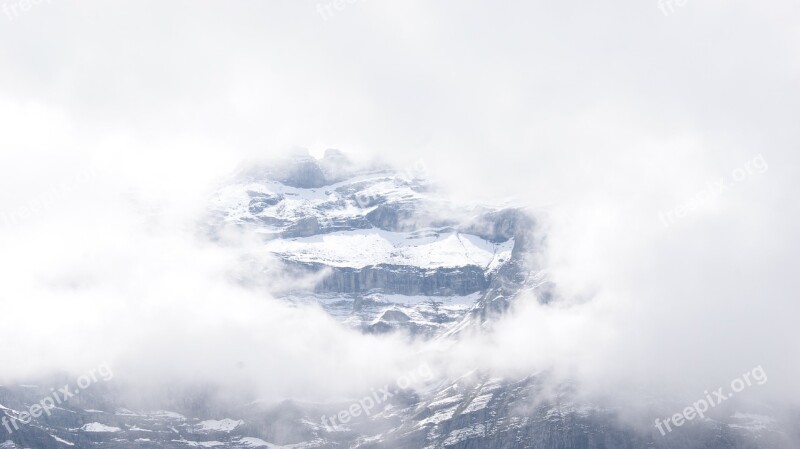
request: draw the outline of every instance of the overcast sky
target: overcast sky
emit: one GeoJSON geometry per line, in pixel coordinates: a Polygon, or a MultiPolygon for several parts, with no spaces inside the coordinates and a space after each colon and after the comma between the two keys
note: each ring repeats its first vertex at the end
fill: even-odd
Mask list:
{"type": "MultiPolygon", "coordinates": [[[[21,337],[19,345],[1,349],[4,361],[18,361],[19,374],[76,359],[89,338],[74,328],[108,331],[98,308],[108,296],[123,294],[114,312],[126,316],[135,299],[160,297],[176,285],[163,272],[175,270],[176,260],[162,257],[159,244],[174,246],[184,267],[175,276],[210,302],[220,292],[207,273],[222,271],[230,255],[198,244],[176,230],[203,205],[211,184],[248,160],[303,146],[318,155],[331,146],[364,157],[382,157],[405,167],[421,159],[453,197],[464,200],[513,200],[540,214],[550,234],[544,260],[572,310],[522,310],[495,343],[508,350],[496,364],[507,370],[525,349],[536,363],[568,363],[593,381],[618,382],[628,377],[710,388],[763,364],[776,395],[800,398],[797,253],[800,222],[797,210],[800,100],[800,7],[796,1],[748,2],[725,0],[583,2],[545,1],[290,1],[43,1],[24,10],[18,0],[0,0],[0,267],[13,278],[0,288],[3,329],[21,337]],[[159,259],[131,282],[128,271],[107,270],[105,261],[117,254],[122,267],[159,259]],[[53,354],[54,328],[70,333],[70,351],[53,354]],[[87,294],[75,278],[103,279],[87,294]],[[32,362],[32,347],[57,360],[32,362]],[[76,300],[83,310],[63,305],[76,300]]],[[[347,333],[351,353],[386,344],[403,357],[414,351],[394,341],[367,342],[347,333]]],[[[274,358],[288,364],[316,354],[271,345],[274,358]]],[[[243,294],[238,311],[265,307],[243,294]]],[[[254,329],[252,344],[271,338],[254,329]]],[[[197,320],[217,315],[215,310],[199,310],[197,320]]],[[[197,301],[176,299],[175,311],[197,301]]],[[[152,326],[168,334],[170,320],[152,326]]],[[[273,394],[293,394],[288,384],[273,394]]],[[[231,312],[228,325],[243,318],[231,312]]]]}

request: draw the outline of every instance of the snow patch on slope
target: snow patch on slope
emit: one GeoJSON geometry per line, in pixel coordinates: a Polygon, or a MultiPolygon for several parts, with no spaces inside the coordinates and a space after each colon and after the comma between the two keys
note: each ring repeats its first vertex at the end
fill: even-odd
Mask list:
{"type": "Polygon", "coordinates": [[[74,446],[76,444],[60,438],[56,436],[51,434],[50,436],[60,443],[70,446],[74,446]]]}
{"type": "Polygon", "coordinates": [[[269,443],[261,439],[252,437],[244,437],[239,440],[239,443],[245,446],[254,448],[259,447],[265,447],[269,449],[281,449],[286,447],[284,446],[280,446],[269,443]]]}
{"type": "Polygon", "coordinates": [[[323,264],[336,267],[360,268],[381,264],[413,266],[427,269],[460,267],[471,265],[487,268],[500,261],[505,261],[510,258],[514,243],[513,238],[498,245],[476,236],[454,232],[440,233],[402,233],[374,229],[336,232],[328,234],[285,240],[274,240],[267,243],[267,250],[283,257],[300,262],[323,264]]]}
{"type": "Polygon", "coordinates": [[[198,430],[202,432],[229,432],[244,424],[244,422],[240,420],[226,419],[220,420],[209,420],[203,421],[197,424],[198,430]]]}
{"type": "Polygon", "coordinates": [[[444,446],[451,446],[471,438],[480,437],[484,436],[486,431],[484,424],[476,424],[472,426],[451,431],[449,435],[442,444],[444,446]]]}
{"type": "Polygon", "coordinates": [[[774,418],[763,415],[737,412],[731,417],[738,422],[734,424],[729,424],[730,427],[740,429],[751,432],[756,432],[771,429],[775,427],[776,421],[774,418]]]}
{"type": "Polygon", "coordinates": [[[488,393],[476,397],[472,401],[463,411],[462,414],[466,414],[470,413],[484,409],[492,398],[494,393],[488,393]]]}
{"type": "Polygon", "coordinates": [[[94,422],[83,425],[80,429],[86,432],[101,433],[114,433],[122,431],[119,427],[108,426],[97,422],[94,422]]]}

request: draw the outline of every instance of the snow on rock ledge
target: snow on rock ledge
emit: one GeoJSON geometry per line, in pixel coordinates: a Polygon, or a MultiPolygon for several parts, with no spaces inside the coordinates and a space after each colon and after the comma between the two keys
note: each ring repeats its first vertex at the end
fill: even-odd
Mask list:
{"type": "Polygon", "coordinates": [[[101,433],[112,433],[119,432],[122,430],[118,427],[108,426],[97,422],[94,422],[83,425],[80,429],[86,432],[101,433]]]}
{"type": "Polygon", "coordinates": [[[498,245],[476,236],[454,232],[444,233],[400,233],[374,229],[337,232],[309,237],[269,241],[266,250],[295,261],[309,263],[318,263],[334,267],[362,268],[380,264],[410,266],[426,269],[447,268],[454,268],[472,265],[486,269],[510,259],[514,243],[513,238],[498,245]]]}
{"type": "Polygon", "coordinates": [[[200,422],[196,426],[198,431],[203,432],[230,432],[245,423],[241,420],[223,419],[221,420],[208,420],[200,422]]]}

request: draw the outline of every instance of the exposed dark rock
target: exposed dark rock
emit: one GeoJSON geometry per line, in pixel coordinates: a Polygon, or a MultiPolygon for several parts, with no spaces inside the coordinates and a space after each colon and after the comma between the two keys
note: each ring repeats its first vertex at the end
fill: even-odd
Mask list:
{"type": "MultiPolygon", "coordinates": [[[[481,267],[473,266],[454,268],[441,268],[433,270],[429,270],[416,267],[380,264],[357,269],[353,268],[331,267],[331,273],[315,288],[318,293],[329,293],[333,292],[346,294],[365,293],[372,291],[381,291],[404,295],[421,295],[440,296],[465,295],[485,289],[490,284],[481,267]]],[[[311,270],[316,271],[326,267],[316,264],[303,264],[311,270]]]]}

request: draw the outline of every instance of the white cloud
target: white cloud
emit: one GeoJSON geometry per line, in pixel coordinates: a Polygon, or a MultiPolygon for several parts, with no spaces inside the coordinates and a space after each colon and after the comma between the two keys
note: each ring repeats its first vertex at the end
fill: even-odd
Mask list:
{"type": "MultiPolygon", "coordinates": [[[[211,184],[247,156],[268,156],[296,144],[317,151],[329,147],[384,157],[406,167],[419,158],[456,195],[471,199],[516,197],[548,219],[548,269],[568,300],[591,300],[572,309],[527,307],[496,336],[501,350],[491,362],[512,370],[547,363],[575,370],[587,381],[613,385],[631,377],[656,384],[685,383],[687,390],[726,381],[759,364],[770,374],[769,387],[794,399],[800,366],[790,357],[797,341],[796,229],[798,64],[797,12],[791,1],[749,5],[694,1],[665,18],[655,2],[577,3],[356,3],[325,21],[312,3],[132,2],[112,5],[93,2],[44,4],[0,27],[0,121],[0,214],[39,208],[2,229],[2,328],[21,339],[0,349],[3,361],[21,374],[48,365],[97,364],[96,357],[152,357],[162,371],[229,366],[261,349],[252,372],[268,371],[272,396],[296,394],[298,384],[345,392],[353,382],[331,387],[328,378],[345,379],[364,369],[379,378],[415,350],[400,343],[349,334],[319,312],[287,308],[234,286],[224,275],[248,245],[220,248],[198,242],[189,230],[211,184]],[[743,183],[665,230],[657,216],[760,153],[770,170],[743,183]],[[93,166],[99,174],[87,182],[76,182],[77,174],[93,166]],[[339,357],[318,370],[313,365],[331,350],[339,357]],[[64,184],[70,192],[42,206],[64,184]]],[[[223,368],[209,372],[236,376],[223,368]]]]}

